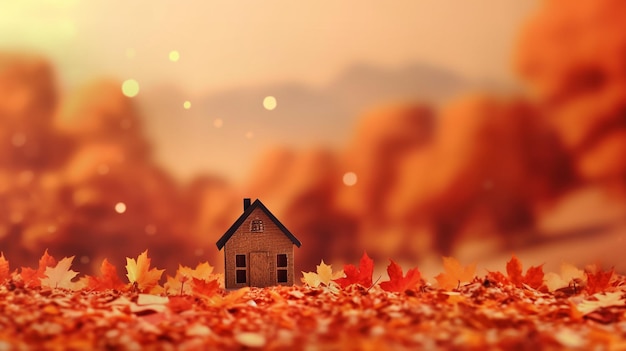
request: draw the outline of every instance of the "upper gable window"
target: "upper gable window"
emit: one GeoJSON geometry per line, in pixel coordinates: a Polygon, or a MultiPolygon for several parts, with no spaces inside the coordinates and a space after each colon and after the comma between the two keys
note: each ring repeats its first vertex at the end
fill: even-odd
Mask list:
{"type": "Polygon", "coordinates": [[[257,218],[251,221],[250,227],[250,231],[253,232],[263,232],[264,230],[264,228],[263,221],[257,218]]]}

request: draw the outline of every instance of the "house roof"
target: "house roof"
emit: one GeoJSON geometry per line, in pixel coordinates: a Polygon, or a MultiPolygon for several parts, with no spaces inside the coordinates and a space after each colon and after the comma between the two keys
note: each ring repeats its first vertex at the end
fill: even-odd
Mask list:
{"type": "Polygon", "coordinates": [[[300,248],[301,242],[274,216],[260,200],[256,199],[251,205],[247,207],[243,213],[233,224],[226,232],[216,243],[218,250],[222,249],[226,243],[243,223],[248,217],[256,208],[260,208],[281,231],[291,240],[293,244],[300,248]]]}

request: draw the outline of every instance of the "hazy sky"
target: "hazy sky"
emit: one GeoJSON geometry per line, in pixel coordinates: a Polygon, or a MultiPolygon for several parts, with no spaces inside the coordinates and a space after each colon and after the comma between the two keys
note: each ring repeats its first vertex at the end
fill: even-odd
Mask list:
{"type": "MultiPolygon", "coordinates": [[[[254,112],[244,121],[192,108],[183,120],[182,101],[187,98],[195,102],[210,94],[226,90],[252,87],[261,88],[291,81],[323,92],[324,86],[354,64],[362,64],[392,70],[413,63],[423,63],[450,71],[464,78],[509,84],[515,81],[511,68],[511,56],[520,27],[536,4],[535,0],[398,0],[388,2],[356,0],[219,0],[123,0],[0,0],[0,49],[38,51],[54,61],[62,88],[72,90],[93,79],[110,76],[120,80],[135,79],[144,93],[161,86],[174,87],[182,96],[171,116],[146,115],[149,136],[156,144],[156,158],[183,178],[201,171],[217,172],[236,178],[246,173],[245,165],[270,144],[287,144],[311,133],[311,123],[274,123],[275,127],[265,126],[265,130],[247,130],[247,125],[256,125],[263,111],[254,112]],[[215,118],[223,118],[224,128],[214,129],[215,118]],[[178,52],[178,60],[170,60],[171,51],[178,52]]],[[[317,128],[341,136],[349,133],[335,124],[320,121],[317,128]]],[[[279,96],[278,106],[286,106],[279,96]]]]}
{"type": "Polygon", "coordinates": [[[65,86],[71,87],[93,77],[110,74],[123,79],[133,77],[143,85],[174,81],[192,93],[214,91],[244,85],[257,85],[269,82],[290,80],[311,84],[324,84],[351,63],[362,62],[387,66],[396,66],[415,61],[434,63],[470,77],[491,78],[502,81],[512,80],[509,65],[512,42],[521,22],[535,5],[536,1],[502,0],[397,0],[390,2],[355,0],[331,1],[241,0],[233,1],[73,0],[0,0],[0,47],[19,47],[37,50],[52,57],[62,71],[61,77],[65,86]],[[167,58],[172,49],[181,53],[178,62],[172,62],[167,58]]]}

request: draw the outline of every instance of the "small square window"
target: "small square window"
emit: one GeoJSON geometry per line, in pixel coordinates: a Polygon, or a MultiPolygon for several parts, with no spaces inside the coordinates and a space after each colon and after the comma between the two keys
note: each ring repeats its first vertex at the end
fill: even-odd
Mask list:
{"type": "Polygon", "coordinates": [[[277,267],[287,267],[287,255],[285,254],[278,254],[277,257],[277,267]]]}
{"type": "Polygon", "coordinates": [[[246,255],[236,255],[236,267],[246,267],[246,255]]]}
{"type": "Polygon", "coordinates": [[[246,270],[236,270],[236,283],[240,284],[241,283],[246,283],[246,270]]]}
{"type": "Polygon", "coordinates": [[[288,281],[287,276],[287,270],[282,269],[278,269],[280,270],[277,270],[277,281],[280,283],[285,283],[288,281]]]}
{"type": "Polygon", "coordinates": [[[255,219],[251,221],[250,230],[252,232],[263,232],[264,230],[264,228],[262,220],[259,219],[255,219]]]}

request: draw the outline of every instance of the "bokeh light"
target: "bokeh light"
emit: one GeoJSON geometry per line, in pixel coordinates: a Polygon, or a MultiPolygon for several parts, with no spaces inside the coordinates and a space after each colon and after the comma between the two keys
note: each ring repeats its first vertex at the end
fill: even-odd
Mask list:
{"type": "Polygon", "coordinates": [[[188,110],[189,109],[191,108],[191,102],[187,100],[188,101],[184,101],[183,106],[183,108],[188,110]]]}
{"type": "Polygon", "coordinates": [[[115,204],[115,211],[120,214],[121,214],[125,213],[127,208],[125,203],[121,202],[119,202],[115,204]]]}
{"type": "Polygon", "coordinates": [[[126,96],[130,98],[135,97],[139,92],[139,83],[134,79],[128,79],[123,82],[122,87],[122,93],[126,96]]]}
{"type": "Polygon", "coordinates": [[[263,102],[263,106],[265,109],[270,111],[275,109],[277,106],[277,101],[275,97],[273,96],[268,96],[264,98],[263,102]]]}
{"type": "Polygon", "coordinates": [[[348,186],[352,186],[356,185],[358,179],[356,173],[352,172],[346,172],[343,176],[343,181],[344,185],[348,186]]]}
{"type": "Polygon", "coordinates": [[[171,62],[175,62],[179,61],[180,57],[180,55],[178,51],[174,50],[169,52],[169,59],[171,62]]]}
{"type": "Polygon", "coordinates": [[[216,129],[217,128],[221,128],[223,125],[223,120],[219,118],[218,118],[213,121],[213,124],[216,129]]]}

